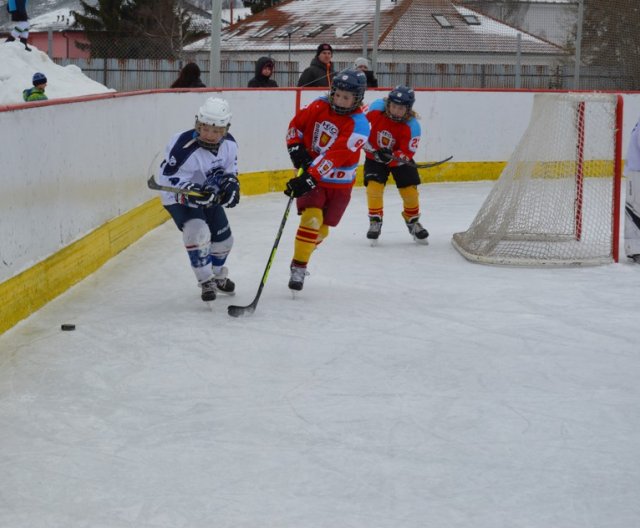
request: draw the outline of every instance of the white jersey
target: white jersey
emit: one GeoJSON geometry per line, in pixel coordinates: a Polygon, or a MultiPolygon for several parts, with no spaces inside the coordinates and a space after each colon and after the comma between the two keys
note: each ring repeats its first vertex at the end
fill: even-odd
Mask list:
{"type": "Polygon", "coordinates": [[[640,172],[640,120],[635,126],[631,134],[631,138],[628,147],[625,174],[626,175],[631,171],[640,172]]]}
{"type": "MultiPolygon", "coordinates": [[[[216,154],[199,146],[196,140],[197,135],[195,130],[190,130],[175,135],[166,146],[164,159],[160,166],[158,181],[160,185],[176,187],[189,182],[203,185],[208,176],[218,173],[232,174],[237,177],[237,153],[238,149],[236,141],[230,134],[226,134],[216,154]]],[[[161,198],[163,205],[171,205],[177,203],[175,194],[170,192],[161,192],[161,198]]]]}

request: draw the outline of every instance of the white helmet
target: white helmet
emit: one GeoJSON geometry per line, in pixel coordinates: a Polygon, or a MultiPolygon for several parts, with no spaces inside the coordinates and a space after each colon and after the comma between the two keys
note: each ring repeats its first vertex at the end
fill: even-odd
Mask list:
{"type": "Polygon", "coordinates": [[[232,116],[228,102],[223,99],[210,97],[206,100],[204,104],[200,107],[196,116],[197,122],[198,123],[222,127],[229,127],[232,116]]]}

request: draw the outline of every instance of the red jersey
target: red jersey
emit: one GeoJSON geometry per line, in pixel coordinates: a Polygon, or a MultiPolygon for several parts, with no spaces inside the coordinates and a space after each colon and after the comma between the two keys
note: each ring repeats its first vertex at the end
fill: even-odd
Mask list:
{"type": "Polygon", "coordinates": [[[314,159],[307,171],[322,187],[341,188],[350,189],[355,184],[356,170],[360,156],[360,151],[369,137],[370,126],[361,108],[348,115],[341,115],[332,111],[327,96],[322,96],[299,111],[290,122],[286,140],[288,146],[301,142],[314,159]]]}
{"type": "MultiPolygon", "coordinates": [[[[390,149],[395,157],[412,160],[418,148],[421,135],[421,128],[416,118],[412,116],[408,121],[398,122],[388,117],[385,112],[385,103],[384,99],[377,99],[369,107],[366,116],[371,126],[371,130],[365,150],[367,159],[375,159],[371,152],[380,149],[390,149]]],[[[388,165],[394,167],[398,165],[397,161],[393,161],[388,165]]]]}

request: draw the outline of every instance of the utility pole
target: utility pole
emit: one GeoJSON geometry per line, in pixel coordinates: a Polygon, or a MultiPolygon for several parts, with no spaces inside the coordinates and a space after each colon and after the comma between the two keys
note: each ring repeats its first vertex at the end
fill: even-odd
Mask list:
{"type": "Polygon", "coordinates": [[[381,0],[376,0],[375,14],[374,19],[373,37],[372,50],[372,69],[375,73],[377,70],[377,64],[378,44],[379,36],[380,18],[380,14],[381,0]]]}
{"type": "Polygon", "coordinates": [[[221,43],[221,27],[222,5],[222,0],[212,0],[211,40],[210,57],[210,87],[220,87],[222,83],[220,70],[221,68],[220,47],[221,43]]]}
{"type": "Polygon", "coordinates": [[[576,40],[575,47],[575,54],[574,77],[573,89],[575,90],[579,89],[580,72],[581,52],[581,45],[583,25],[584,15],[584,0],[579,0],[578,7],[577,30],[576,40]]]}

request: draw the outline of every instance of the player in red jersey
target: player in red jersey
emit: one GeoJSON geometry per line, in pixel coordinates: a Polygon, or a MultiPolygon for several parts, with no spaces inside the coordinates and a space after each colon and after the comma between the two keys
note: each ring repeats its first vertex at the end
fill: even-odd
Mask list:
{"type": "Polygon", "coordinates": [[[371,125],[371,130],[367,146],[365,147],[366,157],[364,168],[364,182],[366,187],[370,225],[366,238],[376,241],[380,235],[383,218],[383,194],[390,172],[394,177],[395,182],[403,202],[403,217],[410,233],[416,242],[426,244],[429,233],[420,223],[419,196],[418,187],[420,180],[417,168],[410,163],[417,150],[421,135],[421,129],[415,112],[412,107],[415,101],[415,93],[411,88],[404,86],[396,86],[386,98],[376,100],[370,105],[366,115],[371,125]]]}
{"type": "Polygon", "coordinates": [[[314,249],[328,236],[329,228],[338,224],[350,200],[361,150],[369,136],[370,126],[361,108],[366,86],[366,78],[362,72],[352,69],[347,69],[340,72],[334,77],[329,94],[319,98],[297,112],[290,123],[286,140],[289,154],[293,164],[300,174],[288,181],[285,194],[296,199],[298,213],[301,217],[295,240],[289,288],[296,291],[302,290],[309,260],[314,249]]]}

